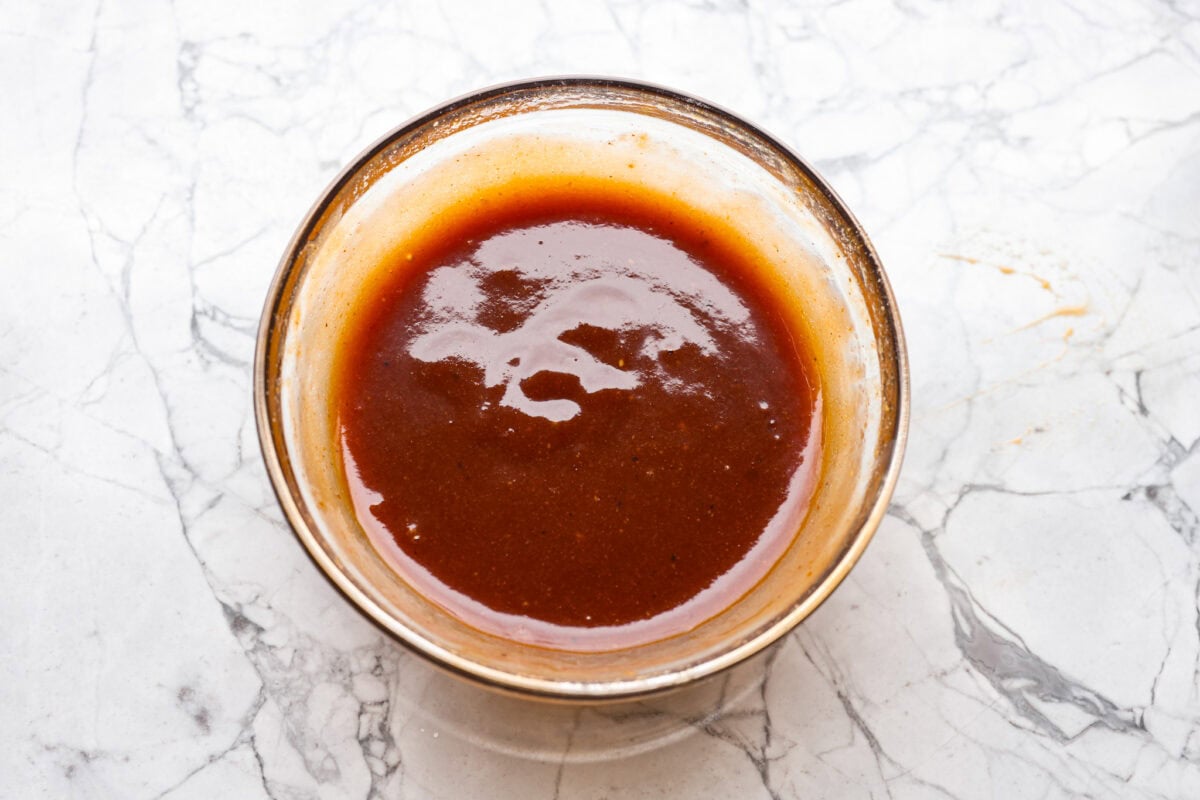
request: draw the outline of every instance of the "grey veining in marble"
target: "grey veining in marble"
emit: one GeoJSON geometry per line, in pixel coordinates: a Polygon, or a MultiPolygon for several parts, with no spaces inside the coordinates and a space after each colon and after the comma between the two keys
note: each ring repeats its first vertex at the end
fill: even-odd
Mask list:
{"type": "Polygon", "coordinates": [[[0,798],[780,798],[1200,798],[1200,5],[1189,0],[1037,3],[850,0],[834,3],[735,2],[282,3],[0,0],[0,681],[0,798]],[[282,520],[259,457],[248,385],[256,322],[274,266],[300,216],[343,162],[408,115],[483,84],[544,74],[592,72],[643,78],[703,95],[763,125],[815,163],[862,219],[888,267],[909,334],[914,396],[910,447],[893,508],[859,567],[813,618],[763,658],[684,697],[614,709],[546,709],[484,694],[434,674],[356,614],[312,566],[282,520]]]}

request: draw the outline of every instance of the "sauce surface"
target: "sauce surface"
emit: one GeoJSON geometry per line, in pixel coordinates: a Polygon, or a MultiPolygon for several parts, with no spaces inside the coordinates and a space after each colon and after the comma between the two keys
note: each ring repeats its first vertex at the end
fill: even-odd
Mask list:
{"type": "Polygon", "coordinates": [[[761,579],[798,530],[819,470],[819,395],[809,349],[786,327],[781,309],[730,232],[718,224],[699,222],[679,207],[627,193],[590,192],[558,197],[514,195],[443,231],[430,231],[356,304],[337,368],[334,390],[346,477],[360,521],[376,545],[416,590],[476,628],[551,646],[611,646],[677,634],[720,612],[761,579]]]}

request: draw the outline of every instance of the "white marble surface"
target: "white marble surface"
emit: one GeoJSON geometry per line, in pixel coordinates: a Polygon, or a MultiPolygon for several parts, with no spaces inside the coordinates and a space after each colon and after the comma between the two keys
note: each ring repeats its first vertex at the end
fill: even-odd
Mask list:
{"type": "Polygon", "coordinates": [[[281,3],[0,0],[0,765],[0,798],[170,798],[1198,798],[1200,779],[1200,5],[1195,0],[1023,3],[848,0],[837,4],[746,2],[281,3]],[[500,80],[563,72],[611,73],[669,84],[710,98],[762,124],[814,161],[862,219],[888,266],[907,326],[913,373],[912,439],[895,504],[863,561],[836,594],[776,651],[686,708],[661,705],[621,715],[533,710],[439,679],[357,615],[312,566],[282,520],[259,458],[248,387],[255,323],[276,261],[299,218],[337,168],[392,125],[450,96],[500,80]]]}

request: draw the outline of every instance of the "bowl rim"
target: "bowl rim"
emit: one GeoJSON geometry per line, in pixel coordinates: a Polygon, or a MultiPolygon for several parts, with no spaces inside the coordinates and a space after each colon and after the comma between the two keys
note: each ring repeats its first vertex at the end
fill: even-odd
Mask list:
{"type": "Polygon", "coordinates": [[[906,341],[894,294],[880,258],[858,219],[816,169],[781,141],[734,112],[696,96],[650,82],[597,75],[563,75],[506,81],[460,95],[415,115],[382,135],[347,163],[319,194],[288,241],[267,292],[257,331],[253,370],[253,402],[259,444],[272,488],[288,524],[315,565],[354,608],[378,628],[438,668],[491,689],[528,698],[574,702],[630,700],[680,688],[740,664],[787,635],[829,597],[858,562],[886,514],[899,477],[909,430],[911,393],[906,341]],[[396,620],[370,598],[334,561],[316,538],[299,501],[283,438],[273,430],[268,381],[268,361],[284,337],[284,327],[276,324],[302,253],[319,222],[347,184],[360,175],[362,168],[397,140],[458,109],[490,101],[505,94],[554,89],[617,89],[694,107],[773,147],[844,220],[862,251],[865,279],[873,282],[884,323],[893,345],[891,354],[880,359],[895,364],[894,435],[877,464],[887,463],[875,494],[864,499],[869,510],[826,576],[787,611],[749,637],[709,658],[677,670],[617,681],[562,681],[504,671],[443,648],[396,620]]]}

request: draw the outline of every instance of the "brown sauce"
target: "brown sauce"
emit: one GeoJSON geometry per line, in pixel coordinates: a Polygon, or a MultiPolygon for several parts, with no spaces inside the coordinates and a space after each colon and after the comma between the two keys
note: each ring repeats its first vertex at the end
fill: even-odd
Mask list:
{"type": "Polygon", "coordinates": [[[759,581],[798,530],[819,470],[819,396],[809,348],[783,321],[787,317],[762,278],[766,268],[744,255],[733,230],[651,197],[593,190],[524,196],[519,191],[412,243],[380,282],[356,303],[333,386],[346,474],[360,522],[400,573],[423,595],[477,628],[551,646],[612,646],[680,633],[721,611],[759,581]]]}

